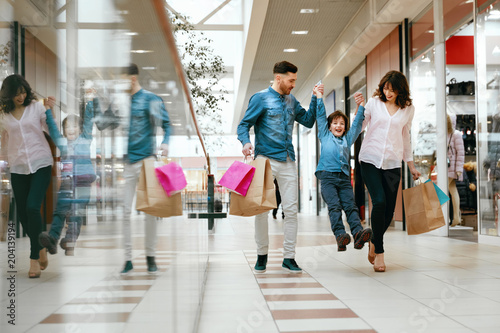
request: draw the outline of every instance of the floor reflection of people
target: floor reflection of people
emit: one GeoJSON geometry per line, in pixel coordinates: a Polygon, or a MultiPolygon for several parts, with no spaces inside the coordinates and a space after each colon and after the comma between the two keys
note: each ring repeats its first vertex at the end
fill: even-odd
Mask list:
{"type": "MultiPolygon", "coordinates": [[[[124,200],[124,215],[123,228],[125,259],[125,264],[120,274],[126,275],[133,270],[132,259],[132,242],[131,215],[132,203],[136,192],[136,188],[144,159],[154,158],[156,151],[156,144],[155,129],[158,124],[163,128],[164,134],[160,149],[165,157],[168,153],[168,145],[170,133],[170,120],[162,99],[154,94],[143,89],[139,82],[139,70],[136,64],[131,64],[126,70],[124,74],[130,82],[131,108],[130,125],[129,123],[127,157],[123,176],[125,181],[124,200]]],[[[145,213],[145,249],[148,274],[156,274],[158,270],[155,260],[157,237],[157,222],[154,216],[145,213]]]]}
{"type": "Polygon", "coordinates": [[[3,81],[0,93],[0,110],[2,114],[1,123],[3,129],[2,136],[2,150],[0,160],[4,160],[6,155],[10,167],[12,188],[14,195],[18,217],[30,240],[30,261],[29,278],[39,278],[43,269],[47,268],[48,262],[46,251],[40,245],[38,239],[39,235],[42,231],[42,224],[41,207],[51,180],[52,165],[54,161],[50,147],[44,135],[46,112],[55,101],[52,97],[44,100],[44,104],[37,102],[36,97],[29,84],[22,76],[15,74],[9,76],[3,81]]]}

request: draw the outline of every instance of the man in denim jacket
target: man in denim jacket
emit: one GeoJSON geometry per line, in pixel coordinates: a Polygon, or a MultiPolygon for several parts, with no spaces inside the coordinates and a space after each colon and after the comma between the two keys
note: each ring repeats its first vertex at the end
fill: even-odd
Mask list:
{"type": "MultiPolygon", "coordinates": [[[[309,111],[305,110],[290,92],[294,88],[297,77],[297,67],[286,61],[275,63],[273,71],[275,79],[270,87],[255,94],[251,97],[245,114],[237,129],[238,139],[243,145],[242,153],[246,156],[251,155],[254,149],[250,141],[249,132],[250,128],[254,125],[255,137],[255,158],[269,158],[273,174],[277,181],[281,192],[282,206],[285,215],[284,226],[284,259],[282,265],[283,269],[293,273],[301,273],[302,269],[295,263],[295,249],[297,234],[297,207],[298,201],[297,186],[298,182],[296,169],[294,148],[292,142],[293,127],[295,121],[309,128],[314,125],[316,118],[316,96],[312,96],[309,111]]],[[[254,270],[258,273],[264,273],[266,269],[269,239],[268,232],[268,212],[255,216],[255,236],[258,258],[254,270]]]]}
{"type": "MultiPolygon", "coordinates": [[[[125,258],[125,264],[121,274],[125,275],[133,270],[132,259],[132,252],[131,223],[130,218],[133,200],[142,165],[143,159],[152,158],[156,155],[156,144],[155,131],[157,126],[161,126],[165,132],[159,149],[165,157],[168,153],[168,145],[170,133],[170,121],[162,99],[151,92],[142,89],[138,80],[139,71],[137,65],[131,64],[125,73],[131,84],[131,111],[128,138],[127,161],[124,170],[125,187],[124,192],[124,223],[123,227],[125,258]]],[[[148,274],[156,274],[158,269],[155,262],[155,255],[157,239],[157,227],[156,218],[145,213],[145,248],[148,274]]]]}

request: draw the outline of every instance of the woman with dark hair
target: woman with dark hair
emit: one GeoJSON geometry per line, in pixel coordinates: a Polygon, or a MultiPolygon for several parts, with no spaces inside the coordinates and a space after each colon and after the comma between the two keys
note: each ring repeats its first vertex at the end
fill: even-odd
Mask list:
{"type": "Polygon", "coordinates": [[[369,250],[368,259],[374,266],[375,272],[384,272],[386,268],[384,257],[383,237],[393,218],[398,190],[401,176],[401,164],[402,160],[406,162],[414,179],[418,179],[420,173],[414,167],[411,143],[410,132],[414,111],[406,77],[399,71],[389,71],[381,80],[372,98],[369,99],[365,107],[365,119],[363,123],[363,128],[368,127],[359,155],[362,175],[372,200],[371,219],[373,234],[369,250]]]}
{"type": "Polygon", "coordinates": [[[54,98],[50,97],[44,101],[44,105],[37,102],[29,84],[22,76],[16,74],[8,76],[3,82],[0,92],[0,112],[2,116],[2,156],[6,156],[10,167],[12,187],[16,204],[18,216],[23,228],[29,236],[31,245],[29,278],[40,278],[41,271],[47,267],[48,263],[46,252],[39,244],[38,238],[42,230],[41,206],[51,179],[51,172],[53,161],[51,150],[43,132],[46,118],[45,111],[55,104],[54,98]]]}

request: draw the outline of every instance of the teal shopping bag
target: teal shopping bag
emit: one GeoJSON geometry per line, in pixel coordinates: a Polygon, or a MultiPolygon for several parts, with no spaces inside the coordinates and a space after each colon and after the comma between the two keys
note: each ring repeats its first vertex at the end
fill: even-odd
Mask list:
{"type": "MultiPolygon", "coordinates": [[[[437,185],[433,182],[434,187],[436,191],[436,193],[440,202],[440,205],[442,205],[446,203],[446,202],[450,200],[450,199],[437,185]]],[[[424,183],[431,182],[431,179],[429,179],[424,183]]]]}

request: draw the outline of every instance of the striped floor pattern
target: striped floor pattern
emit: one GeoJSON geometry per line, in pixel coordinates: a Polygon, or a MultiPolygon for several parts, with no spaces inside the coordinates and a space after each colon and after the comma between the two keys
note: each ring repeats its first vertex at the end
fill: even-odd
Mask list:
{"type": "Polygon", "coordinates": [[[138,256],[132,260],[134,269],[129,275],[123,276],[117,273],[107,277],[58,309],[58,310],[40,322],[40,324],[66,324],[70,323],[83,324],[125,323],[128,319],[134,309],[142,300],[157,278],[166,270],[176,254],[169,251],[157,251],[156,260],[159,270],[158,275],[151,275],[147,273],[147,266],[144,255],[138,256]]]}
{"type": "MultiPolygon", "coordinates": [[[[281,250],[269,251],[266,272],[262,274],[253,273],[280,332],[293,333],[299,332],[304,333],[320,332],[325,333],[331,332],[340,333],[350,332],[357,333],[377,333],[370,326],[305,271],[301,274],[292,274],[285,271],[281,268],[283,256],[281,250]]],[[[252,271],[257,258],[256,251],[244,251],[252,271]]]]}

